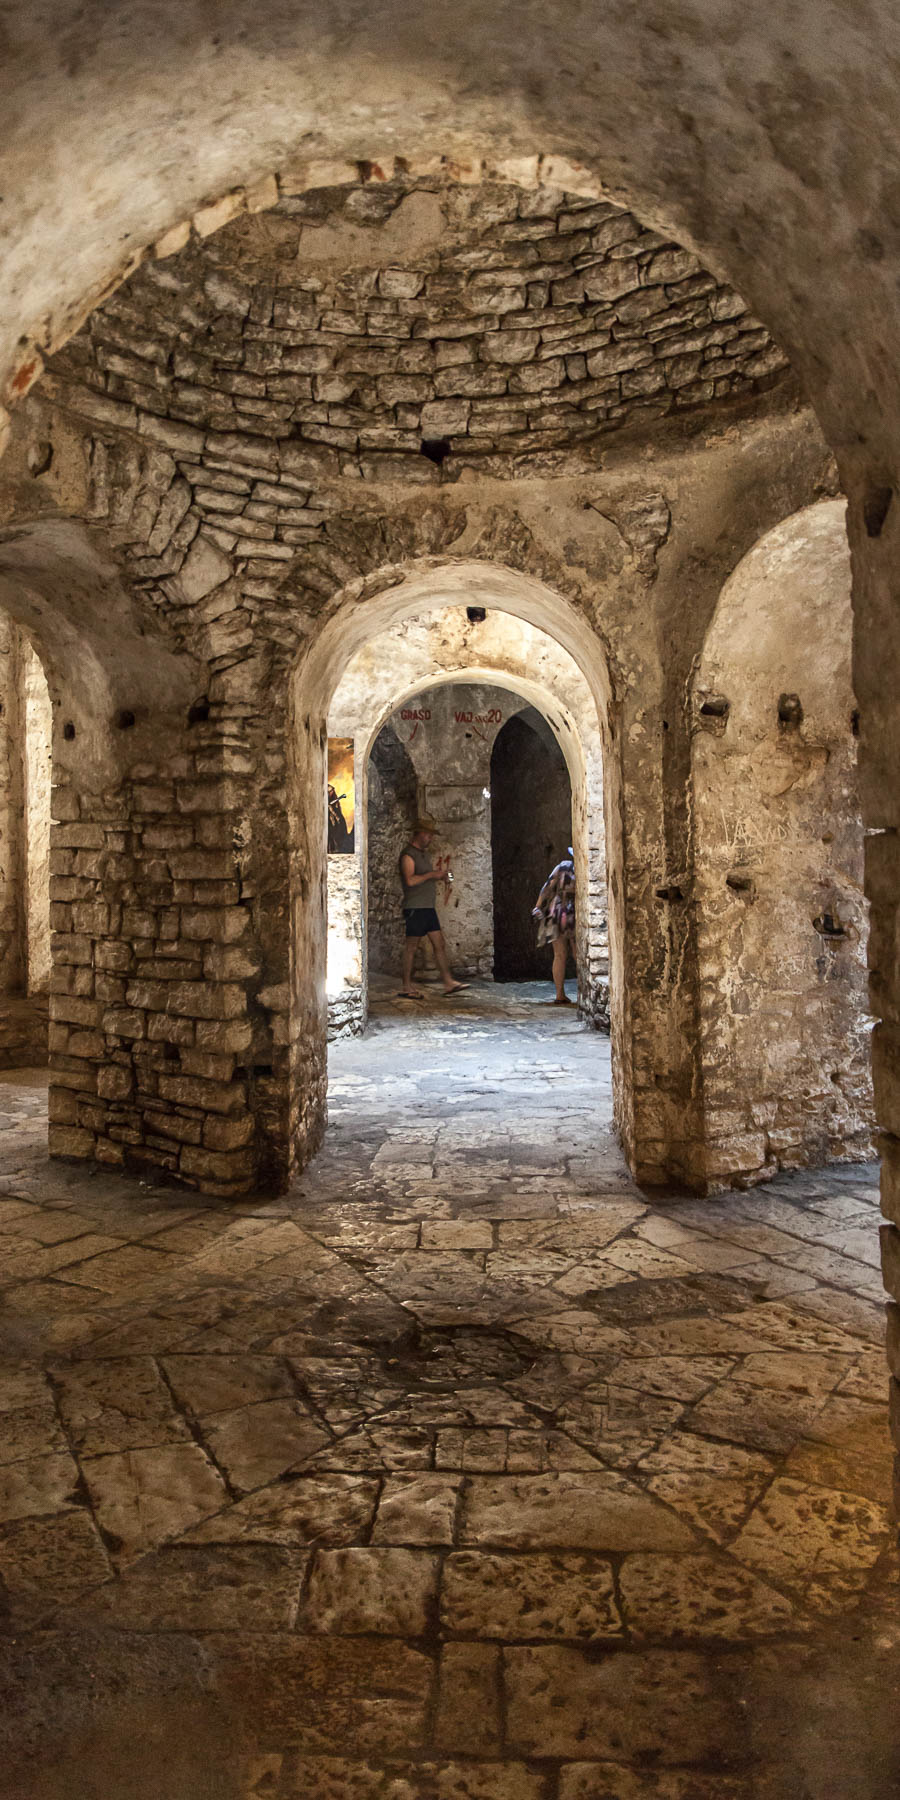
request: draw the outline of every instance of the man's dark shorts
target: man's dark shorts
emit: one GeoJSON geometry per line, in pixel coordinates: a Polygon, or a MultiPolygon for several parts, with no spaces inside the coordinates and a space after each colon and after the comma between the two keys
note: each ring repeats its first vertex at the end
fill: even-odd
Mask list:
{"type": "Polygon", "coordinates": [[[405,929],[407,938],[419,938],[441,929],[438,914],[434,908],[404,908],[405,929]]]}

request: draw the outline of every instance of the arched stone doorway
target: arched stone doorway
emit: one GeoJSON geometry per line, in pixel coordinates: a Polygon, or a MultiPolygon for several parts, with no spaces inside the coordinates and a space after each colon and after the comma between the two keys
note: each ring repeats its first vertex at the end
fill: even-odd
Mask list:
{"type": "MultiPolygon", "coordinates": [[[[531,908],[548,869],[547,855],[557,860],[571,840],[571,787],[565,756],[542,714],[504,686],[475,686],[460,681],[410,696],[381,730],[370,750],[368,769],[367,937],[369,970],[398,976],[401,965],[402,941],[396,858],[417,810],[427,811],[438,823],[438,853],[451,859],[455,885],[445,921],[453,967],[459,974],[501,979],[549,978],[549,951],[537,957],[531,908]],[[506,942],[529,947],[515,968],[503,966],[506,942]],[[497,746],[510,743],[502,774],[498,775],[497,746]],[[536,846],[519,842],[538,821],[536,846]]],[[[329,864],[329,907],[333,889],[329,864]]]]}
{"type": "MultiPolygon", "coordinates": [[[[329,964],[338,975],[328,987],[332,1022],[363,1030],[366,1016],[365,951],[366,791],[370,750],[388,720],[408,735],[423,724],[415,717],[449,680],[477,682],[495,702],[501,687],[512,691],[513,705],[536,707],[564,755],[573,797],[572,824],[578,884],[584,901],[579,910],[579,1002],[585,1019],[605,1030],[609,1024],[607,842],[618,842],[618,809],[607,824],[603,789],[615,796],[615,778],[606,767],[596,693],[573,654],[539,621],[566,617],[565,605],[550,591],[498,567],[461,562],[409,576],[400,589],[392,587],[382,599],[384,628],[353,649],[328,706],[328,738],[354,742],[358,821],[355,858],[328,858],[329,909],[337,924],[335,942],[329,929],[329,964]],[[487,598],[486,618],[472,624],[463,601],[487,598]]],[[[490,885],[484,886],[483,954],[486,969],[489,958],[490,885]]],[[[423,767],[417,788],[426,802],[429,790],[423,767]]],[[[331,633],[325,629],[321,646],[330,660],[331,633]]],[[[593,666],[594,682],[606,680],[601,661],[593,666]]],[[[482,879],[489,866],[489,839],[485,837],[482,879]]],[[[357,609],[351,617],[354,632],[362,618],[357,609]]],[[[311,657],[317,668],[320,648],[311,657]]]]}
{"type": "Polygon", "coordinates": [[[497,735],[492,750],[490,771],[493,895],[494,979],[501,980],[549,979],[552,954],[549,946],[538,947],[531,910],[550,869],[566,854],[571,840],[571,789],[564,758],[538,710],[533,708],[509,718],[497,735]]]}

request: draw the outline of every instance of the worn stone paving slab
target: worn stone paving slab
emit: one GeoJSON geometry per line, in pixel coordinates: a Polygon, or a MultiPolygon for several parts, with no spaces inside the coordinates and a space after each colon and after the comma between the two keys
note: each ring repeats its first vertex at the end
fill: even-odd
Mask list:
{"type": "Polygon", "coordinates": [[[379,1494],[379,1481],[371,1476],[347,1474],[309,1474],[289,1477],[254,1492],[197,1525],[186,1534],[190,1541],[211,1542],[243,1541],[285,1545],[346,1544],[364,1539],[370,1530],[379,1494]]]}
{"type": "Polygon", "coordinates": [[[52,1372],[61,1416],[72,1443],[80,1455],[91,1456],[176,1442],[189,1443],[192,1438],[187,1424],[173,1402],[171,1393],[152,1357],[124,1357],[67,1367],[57,1366],[52,1372]]]}
{"type": "Polygon", "coordinates": [[[116,1552],[127,1559],[178,1535],[202,1517],[220,1510],[227,1494],[221,1476],[200,1447],[192,1442],[173,1446],[167,1444],[84,1459],[83,1472],[100,1526],[113,1542],[116,1552]]]}
{"type": "Polygon", "coordinates": [[[498,1478],[472,1477],[464,1497],[461,1542],[535,1549],[577,1548],[611,1551],[633,1548],[686,1549],[692,1547],[693,1533],[671,1511],[618,1473],[564,1472],[546,1475],[498,1478]]]}
{"type": "Polygon", "coordinates": [[[731,1709],[712,1660],[688,1651],[613,1652],[598,1660],[568,1646],[517,1646],[507,1651],[504,1658],[510,1748],[519,1754],[574,1759],[588,1755],[600,1758],[645,1759],[668,1763],[728,1761],[734,1737],[731,1709]]]}
{"type": "Polygon", "coordinates": [[[623,1628],[617,1600],[612,1563],[596,1556],[564,1554],[501,1555],[462,1551],[451,1554],[444,1563],[441,1591],[441,1623],[449,1634],[510,1641],[549,1639],[600,1641],[621,1636],[623,1628]]]}
{"type": "Polygon", "coordinates": [[[39,1620],[76,1600],[80,1594],[108,1580],[113,1572],[102,1540],[90,1513],[83,1507],[74,1507],[48,1516],[26,1517],[0,1527],[0,1575],[13,1625],[23,1626],[39,1620]]]}
{"type": "Polygon", "coordinates": [[[425,1635],[436,1599],[438,1579],[438,1559],[428,1550],[376,1546],[320,1550],[315,1557],[301,1609],[300,1628],[307,1631],[333,1633],[340,1636],[373,1634],[386,1637],[419,1638],[425,1635]]]}
{"type": "Polygon", "coordinates": [[[788,1599],[730,1558],[705,1554],[675,1556],[637,1553],[624,1557],[618,1574],[624,1619],[637,1640],[721,1638],[733,1643],[752,1636],[769,1636],[789,1630],[802,1629],[805,1622],[788,1599]]]}
{"type": "MultiPolygon", "coordinates": [[[[221,1792],[262,1800],[792,1800],[805,1789],[780,1722],[784,1690],[798,1683],[827,1738],[830,1692],[851,1712],[879,1657],[900,1656],[896,1587],[885,1578],[892,1540],[883,1315],[874,1274],[879,1201],[873,1169],[822,1171],[707,1200],[636,1191],[609,1132],[608,1043],[518,991],[481,988],[452,1016],[376,1014],[371,1035],[333,1048],[330,1143],[288,1196],[219,1203],[47,1162],[39,1137],[43,1088],[4,1135],[10,1151],[0,1183],[0,1240],[7,1254],[0,1347],[0,1589],[9,1629],[0,1650],[33,1756],[54,1756],[73,1794],[98,1742],[132,1743],[122,1685],[153,1707],[154,1732],[184,1704],[221,1792]]],[[[172,1765],[173,1793],[189,1792],[192,1750],[172,1765]]]]}

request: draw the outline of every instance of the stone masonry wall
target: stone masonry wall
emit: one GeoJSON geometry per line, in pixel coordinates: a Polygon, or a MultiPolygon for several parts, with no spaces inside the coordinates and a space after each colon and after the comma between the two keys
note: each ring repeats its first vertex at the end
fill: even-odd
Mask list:
{"type": "Polygon", "coordinates": [[[264,987],[254,911],[252,860],[242,853],[240,776],[221,772],[241,757],[227,722],[201,723],[180,735],[175,721],[168,721],[168,736],[181,747],[161,761],[132,766],[129,780],[104,796],[80,792],[73,779],[53,789],[51,920],[54,933],[54,966],[51,987],[51,1152],[177,1176],[184,1183],[225,1195],[245,1189],[251,1178],[276,1180],[288,1161],[284,1118],[271,1130],[279,1054],[263,1005],[276,1012],[288,1002],[264,987]]]}
{"type": "Polygon", "coordinates": [[[0,990],[4,994],[21,993],[25,978],[24,905],[25,849],[23,822],[24,793],[21,748],[24,734],[21,713],[21,688],[19,676],[19,634],[10,620],[0,611],[0,990]]]}
{"type": "Polygon", "coordinates": [[[366,986],[363,977],[365,953],[365,913],[363,899],[363,867],[361,854],[329,854],[327,891],[328,921],[327,990],[329,1039],[360,1034],[365,1028],[367,1015],[366,986]]]}
{"type": "Polygon", "coordinates": [[[871,1155],[873,1120],[866,972],[867,908],[862,894],[863,848],[856,763],[858,719],[850,677],[849,563],[842,501],[811,507],[778,527],[745,559],[726,586],[709,635],[694,696],[694,797],[696,838],[693,895],[699,951],[700,1031],[706,1126],[703,1166],[709,1182],[761,1179],[781,1168],[871,1155]]]}
{"type": "Polygon", "coordinates": [[[23,802],[26,868],[24,898],[27,980],[28,995],[44,994],[48,991],[51,969],[49,905],[52,750],[52,710],[46,679],[37,654],[26,641],[22,639],[20,656],[21,714],[24,730],[23,754],[24,758],[23,802]]]}
{"type": "Polygon", "coordinates": [[[398,846],[402,845],[417,807],[417,777],[409,755],[390,721],[377,736],[370,754],[367,782],[368,809],[366,834],[368,865],[367,898],[369,969],[396,976],[401,973],[404,934],[397,873],[398,846]]]}

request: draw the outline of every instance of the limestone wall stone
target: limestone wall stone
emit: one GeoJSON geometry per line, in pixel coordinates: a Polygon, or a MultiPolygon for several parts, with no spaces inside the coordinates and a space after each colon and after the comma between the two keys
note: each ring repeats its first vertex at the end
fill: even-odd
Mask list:
{"type": "Polygon", "coordinates": [[[367,795],[367,848],[368,862],[367,909],[370,970],[395,976],[401,972],[404,929],[398,898],[397,866],[398,848],[417,809],[418,791],[415,768],[390,722],[386,723],[372,745],[366,779],[367,795]]]}
{"type": "Polygon", "coordinates": [[[866,975],[867,908],[862,893],[863,840],[856,768],[858,717],[850,676],[849,562],[841,501],[811,507],[773,530],[743,561],[724,589],[705,646],[693,697],[695,862],[692,895],[698,941],[701,1045],[706,1123],[703,1163],[709,1180],[758,1179],[783,1167],[863,1157],[871,1151],[873,1122],[866,975]]]}
{"type": "MultiPolygon", "coordinates": [[[[0,992],[25,996],[46,995],[50,978],[49,872],[51,749],[51,702],[40,661],[29,641],[5,614],[0,616],[0,845],[0,992]]],[[[21,1038],[22,1021],[30,1020],[25,1039],[33,1053],[28,1059],[37,1063],[46,1060],[46,1042],[41,1050],[41,1033],[45,1026],[46,1009],[20,1008],[8,1049],[21,1038]]]]}
{"type": "Polygon", "coordinates": [[[23,774],[21,752],[24,725],[20,715],[21,690],[19,676],[19,635],[11,621],[0,612],[0,789],[0,985],[4,994],[21,992],[25,977],[24,903],[25,849],[23,825],[23,774]]]}
{"type": "Polygon", "coordinates": [[[25,846],[25,927],[27,992],[32,995],[48,992],[51,968],[49,906],[52,748],[52,709],[46,680],[38,657],[31,645],[22,639],[20,659],[21,702],[20,717],[24,730],[23,819],[25,846]]]}
{"type": "Polygon", "coordinates": [[[367,988],[364,978],[366,943],[362,858],[358,853],[327,856],[328,949],[327,962],[328,1028],[330,1038],[360,1034],[365,1028],[367,1016],[367,988]]]}

